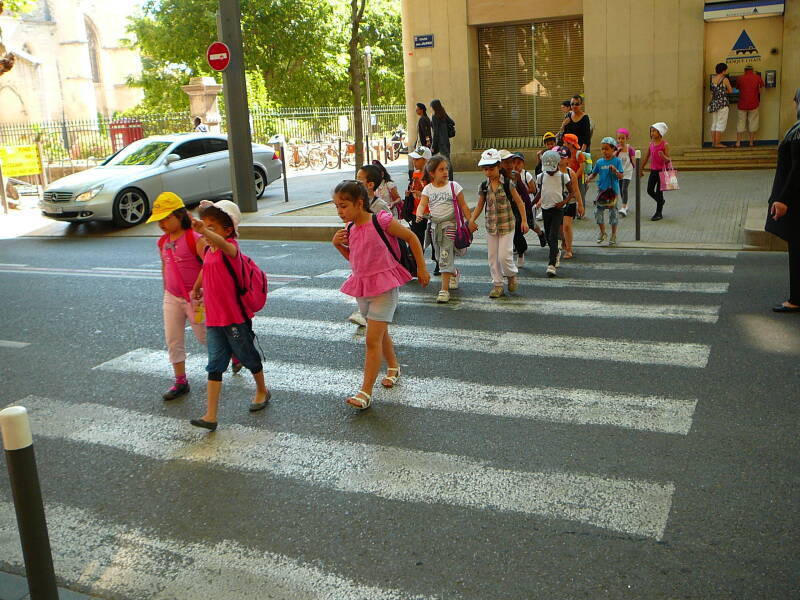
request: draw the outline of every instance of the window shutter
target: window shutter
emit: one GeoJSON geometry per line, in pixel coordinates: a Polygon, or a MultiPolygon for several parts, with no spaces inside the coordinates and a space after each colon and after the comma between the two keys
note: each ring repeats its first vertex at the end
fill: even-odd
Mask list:
{"type": "Polygon", "coordinates": [[[558,131],[562,120],[561,103],[572,95],[583,91],[583,32],[581,19],[572,19],[479,28],[478,32],[482,138],[514,138],[540,136],[547,131],[558,131]]]}

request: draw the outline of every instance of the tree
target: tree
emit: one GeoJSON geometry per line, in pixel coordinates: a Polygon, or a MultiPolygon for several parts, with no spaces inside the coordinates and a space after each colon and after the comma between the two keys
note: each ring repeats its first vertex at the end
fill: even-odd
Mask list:
{"type": "Polygon", "coordinates": [[[351,0],[351,22],[349,48],[349,59],[350,89],[352,93],[353,103],[355,146],[355,165],[357,170],[363,165],[364,145],[361,94],[361,76],[360,31],[360,27],[364,13],[366,0],[351,0]]]}
{"type": "MultiPolygon", "coordinates": [[[[0,14],[1,16],[6,8],[13,13],[20,13],[28,11],[32,6],[31,0],[7,0],[6,2],[0,0],[0,14]]],[[[13,68],[15,61],[15,54],[8,52],[1,56],[0,57],[0,76],[2,76],[13,68]]],[[[0,30],[0,45],[3,41],[2,36],[2,30],[0,30]]]]}

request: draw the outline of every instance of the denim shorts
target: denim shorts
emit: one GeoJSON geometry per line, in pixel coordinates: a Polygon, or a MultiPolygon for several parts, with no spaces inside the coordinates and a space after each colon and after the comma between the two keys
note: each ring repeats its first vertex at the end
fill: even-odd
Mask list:
{"type": "Polygon", "coordinates": [[[379,321],[391,323],[398,304],[399,295],[398,288],[394,288],[377,296],[365,297],[358,297],[356,298],[361,314],[369,320],[379,321]]]}
{"type": "Polygon", "coordinates": [[[207,327],[208,364],[206,368],[209,381],[221,381],[223,372],[227,370],[231,357],[234,356],[255,375],[263,370],[261,357],[254,344],[255,335],[249,323],[243,323],[226,326],[211,326],[207,327]]]}
{"type": "Polygon", "coordinates": [[[604,211],[609,211],[609,224],[613,226],[618,225],[618,209],[616,205],[604,207],[597,205],[595,207],[595,217],[597,225],[604,224],[604,211]]]}

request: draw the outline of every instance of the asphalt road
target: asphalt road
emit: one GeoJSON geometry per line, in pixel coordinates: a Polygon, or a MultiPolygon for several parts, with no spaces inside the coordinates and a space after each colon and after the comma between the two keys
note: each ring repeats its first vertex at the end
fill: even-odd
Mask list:
{"type": "MultiPolygon", "coordinates": [[[[329,244],[246,242],[242,245],[272,276],[271,299],[254,324],[268,361],[265,371],[274,396],[267,410],[249,415],[250,376],[226,376],[218,432],[208,436],[187,424],[204,409],[203,348],[190,341],[190,397],[168,404],[159,398],[170,382],[163,342],[158,261],[153,238],[0,240],[0,404],[20,403],[30,410],[58,575],[66,587],[106,598],[344,599],[409,598],[517,599],[604,598],[798,598],[798,401],[800,397],[800,318],[768,312],[787,292],[785,254],[584,249],[551,280],[544,279],[544,251],[530,252],[518,295],[489,303],[485,248],[472,248],[462,268],[465,281],[448,307],[434,304],[435,290],[406,285],[393,329],[405,371],[396,390],[377,392],[373,408],[359,415],[342,400],[359,385],[363,336],[344,320],[354,305],[337,293],[346,264],[329,244]]],[[[0,473],[0,570],[21,573],[22,565],[6,472],[0,473]]]]}

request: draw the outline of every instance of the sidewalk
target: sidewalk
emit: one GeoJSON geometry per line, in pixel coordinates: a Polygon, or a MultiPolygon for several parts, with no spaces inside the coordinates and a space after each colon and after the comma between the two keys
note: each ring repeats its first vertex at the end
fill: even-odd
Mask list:
{"type": "MultiPolygon", "coordinates": [[[[27,579],[22,576],[0,572],[0,600],[30,600],[29,591],[27,579]]],[[[88,596],[71,591],[63,588],[58,589],[60,600],[93,600],[93,597],[88,596]]]]}
{"type": "MultiPolygon", "coordinates": [[[[666,193],[665,219],[654,223],[649,220],[654,210],[654,202],[646,193],[646,178],[641,179],[641,242],[635,242],[634,181],[630,189],[630,211],[627,218],[621,218],[618,239],[621,246],[653,246],[683,248],[702,247],[732,249],[742,249],[754,239],[752,235],[746,237],[745,229],[749,207],[751,214],[749,227],[757,230],[758,222],[752,215],[766,214],[766,205],[774,174],[772,170],[751,170],[747,171],[719,171],[685,172],[679,174],[681,190],[666,193]]],[[[241,237],[248,239],[267,239],[328,241],[341,224],[331,204],[331,191],[340,180],[353,177],[352,167],[338,171],[300,172],[288,177],[289,202],[284,202],[283,180],[272,183],[258,204],[258,212],[243,214],[241,237]]],[[[107,223],[68,224],[55,222],[40,216],[33,198],[26,198],[27,209],[5,216],[0,214],[0,238],[24,235],[53,237],[86,236],[157,236],[161,233],[156,224],[147,224],[128,229],[118,229],[107,223]]],[[[575,222],[575,240],[578,245],[593,245],[598,229],[594,221],[592,201],[596,195],[596,186],[590,185],[587,195],[587,218],[575,222]]],[[[481,172],[456,173],[455,178],[465,189],[468,204],[474,206],[478,187],[483,177],[481,172]]],[[[388,168],[401,191],[406,188],[407,169],[404,156],[388,168]]],[[[484,234],[479,230],[477,241],[482,242],[484,234]]],[[[529,240],[537,244],[535,235],[529,234],[529,240]]]]}

